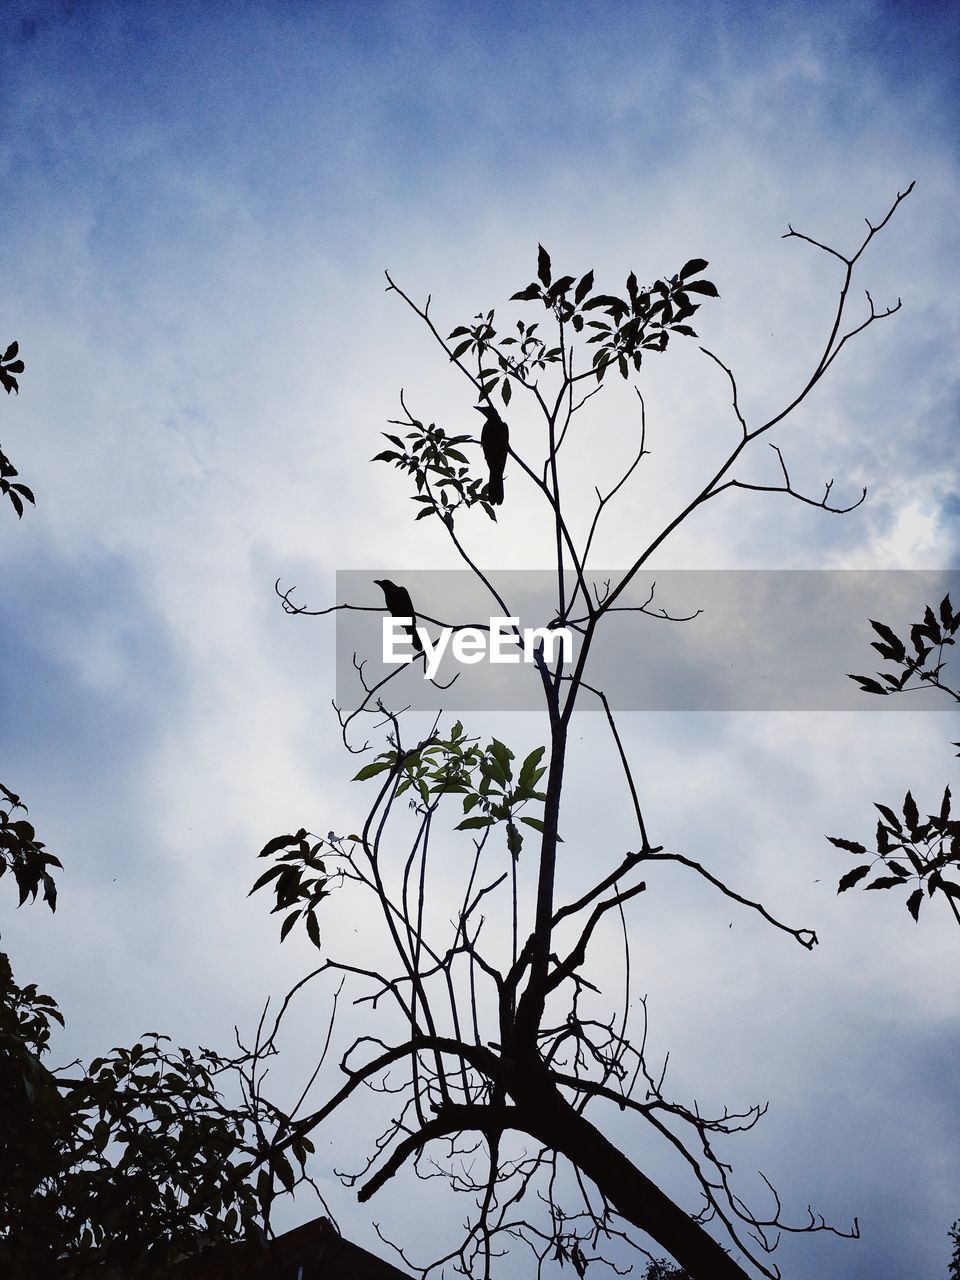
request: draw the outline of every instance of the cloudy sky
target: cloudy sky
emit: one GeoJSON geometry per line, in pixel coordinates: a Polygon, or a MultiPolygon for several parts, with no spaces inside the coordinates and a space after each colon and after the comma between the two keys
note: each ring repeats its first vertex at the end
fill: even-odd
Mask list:
{"type": "MultiPolygon", "coordinates": [[[[776,434],[797,488],[868,500],[843,518],[773,495],[729,493],[700,512],[658,553],[657,568],[958,569],[957,428],[957,7],[947,3],[440,3],[8,3],[4,6],[0,82],[5,344],[16,337],[28,368],[0,409],[0,442],[38,498],[22,519],[0,508],[0,780],[26,797],[41,837],[65,862],[58,913],[0,906],[3,938],[19,974],[59,997],[68,1019],[63,1060],[164,1029],[182,1043],[224,1044],[312,961],[307,941],[291,937],[281,950],[264,902],[245,899],[260,846],[281,829],[348,830],[364,809],[330,709],[336,674],[333,625],[283,615],[272,589],[278,576],[308,605],[333,604],[336,571],[454,568],[456,559],[433,520],[414,524],[402,480],[369,463],[403,386],[413,411],[457,431],[476,431],[471,396],[397,297],[384,294],[384,268],[449,330],[526,285],[542,241],[559,269],[617,290],[631,268],[645,281],[703,256],[722,295],[697,315],[700,339],[737,372],[744,415],[757,423],[791,400],[820,356],[840,263],[784,233],[788,224],[848,253],[914,179],[917,187],[867,254],[852,307],[904,305],[848,347],[821,388],[776,434]]],[[[800,1218],[808,1202],[838,1223],[858,1214],[864,1239],[791,1241],[781,1261],[788,1280],[945,1276],[948,1226],[959,1214],[960,937],[943,908],[915,926],[894,895],[834,894],[847,863],[822,837],[866,833],[872,800],[897,800],[909,786],[931,808],[952,776],[951,723],[940,715],[633,713],[622,726],[639,767],[652,837],[709,865],[822,939],[815,955],[666,871],[634,910],[636,980],[649,997],[653,1051],[670,1054],[675,1094],[715,1105],[771,1100],[770,1115],[733,1153],[749,1192],[762,1168],[800,1218]]],[[[738,430],[721,370],[681,341],[643,373],[650,457],[598,543],[596,564],[618,566],[676,510],[738,430]]],[[[564,830],[569,849],[628,849],[635,838],[597,717],[579,720],[564,830]]],[[[615,389],[591,402],[570,452],[570,509],[578,519],[636,444],[637,406],[615,389]]],[[[528,570],[549,566],[550,528],[510,472],[498,526],[478,515],[468,534],[481,564],[528,570]]],[[[345,1231],[369,1243],[371,1215],[400,1238],[410,1206],[397,1187],[362,1208],[329,1175],[364,1148],[362,1120],[333,1127],[317,1171],[345,1231]]],[[[330,993],[319,990],[288,1044],[290,1081],[308,1066],[330,993]]],[[[536,718],[500,712],[469,723],[525,752],[544,736],[536,718]]],[[[364,938],[365,916],[345,909],[327,924],[331,943],[364,938]]],[[[759,441],[741,476],[775,484],[776,456],[759,441]]],[[[533,423],[516,412],[512,440],[536,455],[533,423]]],[[[615,938],[599,955],[617,984],[615,938]]]]}

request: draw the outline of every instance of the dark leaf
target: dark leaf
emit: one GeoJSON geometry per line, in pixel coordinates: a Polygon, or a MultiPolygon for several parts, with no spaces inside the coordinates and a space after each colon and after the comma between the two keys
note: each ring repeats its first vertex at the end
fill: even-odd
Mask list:
{"type": "Polygon", "coordinates": [[[317,949],[321,949],[320,933],[317,918],[312,910],[307,913],[306,920],[306,929],[309,939],[317,949]]]}
{"type": "Polygon", "coordinates": [[[600,308],[602,307],[612,311],[620,311],[625,313],[627,309],[625,303],[620,299],[611,295],[596,295],[583,305],[582,309],[585,311],[600,308]]]}
{"type": "MultiPolygon", "coordinates": [[[[352,780],[357,781],[366,780],[374,776],[391,767],[391,761],[374,761],[362,768],[355,776],[352,780]]],[[[425,509],[417,518],[423,515],[433,514],[431,510],[425,509]]]]}
{"type": "Polygon", "coordinates": [[[280,935],[280,940],[282,943],[298,919],[301,911],[298,909],[290,913],[285,919],[282,925],[280,935]]]}
{"type": "Polygon", "coordinates": [[[549,255],[542,245],[538,245],[538,276],[544,287],[549,288],[551,281],[551,261],[549,255]]]}
{"type": "MultiPolygon", "coordinates": [[[[56,910],[57,897],[57,891],[55,883],[53,879],[48,873],[44,872],[42,878],[44,887],[43,898],[53,912],[56,910]]],[[[49,996],[45,999],[49,1000],[49,996]]]]}
{"type": "Polygon", "coordinates": [[[526,790],[534,785],[540,761],[545,753],[545,746],[539,746],[523,760],[518,781],[518,785],[521,790],[526,790]]]}
{"type": "Polygon", "coordinates": [[[532,301],[541,297],[541,287],[536,283],[532,283],[523,290],[512,295],[510,300],[532,301]]]}
{"type": "Polygon", "coordinates": [[[908,897],[906,905],[915,921],[917,921],[920,907],[923,899],[923,892],[922,888],[918,888],[908,897]]]}
{"type": "Polygon", "coordinates": [[[857,867],[845,874],[840,880],[838,886],[838,894],[849,889],[853,886],[870,872],[871,868],[871,864],[866,864],[857,867]]]}
{"type": "Polygon", "coordinates": [[[266,844],[260,852],[258,856],[263,857],[269,856],[285,848],[299,843],[306,835],[305,829],[301,829],[296,835],[285,835],[277,836],[266,844]]]}
{"type": "Polygon", "coordinates": [[[716,287],[711,281],[693,281],[685,285],[686,291],[700,294],[711,297],[720,297],[716,287]]]}
{"type": "Polygon", "coordinates": [[[893,876],[882,876],[870,884],[865,886],[866,890],[881,889],[886,889],[897,886],[902,883],[901,877],[893,876]]]}
{"type": "Polygon", "coordinates": [[[266,884],[272,879],[281,875],[285,869],[283,865],[278,864],[272,867],[262,874],[256,881],[249,892],[248,897],[266,884]]]}
{"type": "Polygon", "coordinates": [[[866,847],[860,843],[843,838],[827,836],[828,841],[837,847],[855,853],[862,854],[867,852],[866,847]]]}
{"type": "Polygon", "coordinates": [[[875,802],[875,806],[886,820],[890,827],[899,833],[902,831],[902,825],[898,816],[888,806],[875,802]]]}
{"type": "MultiPolygon", "coordinates": [[[[885,659],[891,661],[900,661],[897,650],[891,646],[878,641],[872,642],[871,646],[885,659]]],[[[889,681],[891,677],[884,675],[881,677],[889,681]]],[[[895,679],[892,683],[896,684],[895,679]]]]}
{"type": "Polygon", "coordinates": [[[919,826],[919,814],[917,806],[909,790],[905,797],[903,808],[904,818],[911,832],[915,832],[919,826]]]}
{"type": "Polygon", "coordinates": [[[859,684],[862,691],[874,694],[883,695],[887,695],[889,690],[880,685],[878,681],[867,677],[847,673],[849,678],[853,680],[859,684]]]}
{"type": "Polygon", "coordinates": [[[508,822],[507,827],[507,839],[508,851],[515,860],[518,857],[522,849],[523,837],[513,822],[508,822]]]}
{"type": "Polygon", "coordinates": [[[919,657],[921,662],[928,652],[925,648],[923,643],[925,632],[922,624],[914,624],[911,628],[911,639],[919,657]]]}
{"type": "Polygon", "coordinates": [[[5,363],[14,358],[17,354],[19,350],[19,346],[17,341],[13,341],[7,348],[0,359],[5,363]]]}
{"type": "Polygon", "coordinates": [[[577,286],[575,294],[575,301],[578,307],[593,287],[594,281],[594,274],[592,269],[582,277],[577,286]]]}
{"type": "Polygon", "coordinates": [[[706,269],[709,264],[706,260],[697,258],[688,261],[683,267],[679,274],[679,279],[683,281],[696,274],[706,269]]]}

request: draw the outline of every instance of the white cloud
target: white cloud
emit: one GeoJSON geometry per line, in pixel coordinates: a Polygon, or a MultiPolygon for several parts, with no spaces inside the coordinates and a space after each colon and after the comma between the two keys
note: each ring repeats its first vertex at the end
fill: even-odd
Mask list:
{"type": "MultiPolygon", "coordinates": [[[[69,1001],[71,1036],[87,1053],[160,1022],[185,1040],[254,1016],[258,1001],[310,959],[292,938],[280,952],[261,901],[242,903],[263,840],[288,825],[347,826],[360,801],[336,742],[330,624],[282,617],[271,586],[278,575],[312,606],[331,603],[335,568],[451,566],[456,559],[428,520],[411,526],[407,496],[386,467],[366,467],[403,385],[417,414],[474,430],[471,396],[381,277],[386,266],[447,330],[531,279],[536,243],[613,288],[631,267],[650,277],[703,253],[723,297],[702,309],[701,339],[736,370],[749,420],[773,413],[803,385],[824,341],[839,264],[781,236],[787,223],[846,247],[914,176],[919,185],[864,262],[864,282],[881,305],[903,295],[904,311],[865,333],[778,442],[804,489],[872,490],[864,509],[840,520],[778,498],[736,493],[712,503],[658,555],[659,565],[943,567],[955,558],[956,534],[942,508],[956,487],[954,346],[958,313],[942,278],[954,241],[958,178],[923,85],[896,84],[878,56],[845,66],[855,16],[811,22],[780,6],[753,37],[724,5],[713,8],[711,37],[673,11],[607,15],[598,32],[576,6],[555,27],[535,14],[522,27],[457,18],[462,54],[443,38],[443,6],[388,16],[393,47],[359,54],[351,44],[374,20],[333,14],[328,27],[258,11],[256,45],[224,14],[169,37],[147,22],[138,46],[120,20],[99,19],[104,62],[88,59],[74,26],[38,36],[8,97],[3,161],[12,190],[7,322],[28,360],[20,401],[4,405],[1,441],[39,497],[0,551],[15,596],[4,622],[25,658],[4,768],[67,867],[58,917],[21,913],[3,931],[20,966],[69,1001]],[[70,751],[88,720],[111,747],[70,751]]],[[[667,721],[650,715],[630,723],[652,815],[665,837],[823,936],[816,955],[664,869],[636,906],[637,952],[658,1046],[672,1048],[678,1084],[724,1096],[778,1095],[788,1118],[755,1135],[764,1165],[816,1201],[821,1176],[840,1214],[880,1202],[886,1168],[942,1190],[919,1213],[932,1236],[948,1227],[951,1154],[926,1143],[946,1097],[939,1046],[956,1042],[950,920],[914,925],[891,895],[834,895],[840,865],[822,832],[867,821],[871,802],[925,782],[942,787],[951,761],[935,717],[667,721]],[[838,1128],[826,1173],[815,1141],[826,1114],[838,1128]],[[885,1067],[866,1083],[874,1038],[882,1040],[885,1067]],[[896,1106],[903,1123],[880,1129],[884,1107],[896,1106]]],[[[650,366],[644,380],[652,452],[597,548],[597,564],[620,564],[737,435],[724,376],[689,344],[650,366]]],[[[571,850],[630,846],[629,810],[604,799],[615,760],[590,716],[574,764],[587,799],[570,803],[566,832],[571,850]]],[[[569,488],[580,520],[588,519],[600,444],[628,456],[637,432],[636,401],[611,387],[568,452],[569,488]]],[[[515,474],[498,524],[464,524],[484,564],[546,564],[551,540],[515,474]]],[[[898,1275],[901,1221],[893,1209],[864,1246],[877,1277],[898,1275]]],[[[300,1064],[313,1046],[319,998],[292,1046],[300,1064]]],[[[535,739],[534,726],[477,718],[483,729],[535,739]]],[[[616,988],[619,942],[610,938],[599,961],[616,988]]],[[[526,447],[534,422],[514,403],[510,426],[526,447]]],[[[345,1226],[363,1236],[369,1219],[343,1199],[345,1226]]],[[[772,453],[759,441],[753,475],[767,475],[772,453]]],[[[911,1244],[934,1269],[944,1250],[911,1244]]],[[[354,923],[330,921],[349,944],[354,923]]]]}

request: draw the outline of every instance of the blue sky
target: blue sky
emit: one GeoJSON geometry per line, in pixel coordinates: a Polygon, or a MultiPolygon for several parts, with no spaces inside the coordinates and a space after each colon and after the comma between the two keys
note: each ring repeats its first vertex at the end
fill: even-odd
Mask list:
{"type": "MultiPolygon", "coordinates": [[[[412,525],[405,493],[385,467],[367,467],[402,385],[423,415],[462,425],[470,405],[409,314],[382,290],[384,267],[451,328],[529,281],[539,239],[560,262],[616,287],[631,267],[646,279],[703,255],[722,297],[700,313],[702,340],[738,371],[744,410],[754,418],[781,403],[808,371],[838,279],[834,263],[783,234],[788,224],[846,248],[914,178],[918,185],[864,262],[863,284],[883,306],[903,297],[903,312],[868,331],[778,440],[805,490],[869,491],[867,503],[845,519],[745,493],[681,530],[657,563],[688,568],[958,568],[957,499],[957,6],[946,4],[523,3],[11,4],[4,7],[0,108],[6,342],[18,338],[27,364],[21,395],[0,405],[0,441],[39,500],[20,522],[0,508],[0,778],[27,799],[41,835],[65,862],[57,917],[2,906],[2,932],[19,972],[60,997],[69,1020],[62,1058],[130,1040],[147,1027],[222,1044],[311,959],[294,938],[281,951],[261,903],[244,901],[258,848],[277,830],[346,828],[360,805],[329,709],[335,678],[332,626],[284,618],[271,591],[278,575],[317,605],[332,601],[335,569],[453,567],[429,520],[412,525]]],[[[817,956],[798,955],[679,882],[641,925],[655,1035],[684,1085],[732,1101],[770,1096],[771,1117],[734,1155],[835,1219],[860,1214],[862,1242],[789,1245],[787,1280],[945,1275],[948,1226],[960,1212],[955,1063],[960,1029],[956,942],[946,918],[915,929],[899,904],[832,894],[840,867],[823,831],[855,833],[872,801],[947,782],[953,762],[940,717],[630,717],[663,838],[804,913],[825,940],[817,956]]],[[[670,509],[734,427],[724,381],[690,346],[649,367],[645,385],[654,451],[650,481],[613,521],[596,562],[623,563],[638,534],[670,509]]],[[[488,565],[543,568],[550,547],[533,510],[516,501],[481,545],[488,565]]],[[[371,1216],[322,1174],[345,1230],[369,1242],[371,1216]]],[[[587,795],[604,783],[597,726],[586,717],[580,766],[587,795]]],[[[533,746],[543,726],[523,717],[477,719],[476,728],[533,746]]],[[[599,418],[628,457],[634,420],[614,393],[599,418]]],[[[360,1135],[344,1124],[330,1137],[339,1163],[360,1135]]],[[[403,1221],[403,1193],[388,1189],[379,1219],[403,1221]]],[[[601,823],[609,841],[629,838],[614,805],[601,823]]],[[[584,807],[569,818],[586,843],[599,820],[584,807]]],[[[586,478],[595,454],[587,437],[572,455],[586,478]]],[[[290,1050],[296,1062],[310,1053],[309,1017],[290,1050]]],[[[593,489],[570,495],[582,512],[593,489]]]]}

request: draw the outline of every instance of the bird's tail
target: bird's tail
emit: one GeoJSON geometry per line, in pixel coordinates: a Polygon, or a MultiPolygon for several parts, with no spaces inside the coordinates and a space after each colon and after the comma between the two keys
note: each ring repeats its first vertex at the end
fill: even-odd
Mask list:
{"type": "Polygon", "coordinates": [[[504,498],[503,480],[501,476],[495,476],[490,478],[487,486],[488,492],[488,499],[492,505],[502,505],[504,498]]]}

